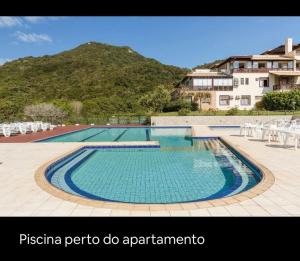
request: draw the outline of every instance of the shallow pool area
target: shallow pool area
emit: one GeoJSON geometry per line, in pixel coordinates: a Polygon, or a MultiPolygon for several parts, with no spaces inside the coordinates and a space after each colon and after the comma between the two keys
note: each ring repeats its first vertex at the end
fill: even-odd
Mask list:
{"type": "Polygon", "coordinates": [[[49,139],[46,142],[65,140],[72,141],[81,139],[82,142],[101,139],[107,141],[158,141],[160,145],[150,146],[145,145],[137,146],[85,146],[48,166],[45,176],[49,183],[66,193],[89,199],[102,201],[141,204],[165,204],[195,202],[232,196],[248,190],[253,187],[261,181],[262,175],[257,168],[218,138],[193,138],[191,134],[191,128],[91,128],[84,130],[49,139]]]}

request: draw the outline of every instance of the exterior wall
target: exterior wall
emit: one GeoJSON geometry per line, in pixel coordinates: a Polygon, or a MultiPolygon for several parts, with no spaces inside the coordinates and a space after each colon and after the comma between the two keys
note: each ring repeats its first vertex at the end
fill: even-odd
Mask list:
{"type": "Polygon", "coordinates": [[[239,83],[238,87],[234,87],[232,92],[218,91],[216,97],[217,102],[216,105],[217,109],[222,110],[227,110],[236,107],[241,110],[245,109],[248,110],[254,108],[257,101],[254,96],[263,96],[265,93],[273,90],[272,86],[273,88],[275,78],[268,73],[233,73],[233,77],[239,79],[239,83]],[[236,96],[241,96],[244,95],[251,95],[251,105],[247,106],[241,104],[241,99],[236,99],[236,96]],[[219,100],[221,95],[229,95],[234,97],[230,100],[230,104],[227,106],[219,104],[219,100]],[[269,87],[259,87],[259,81],[255,79],[260,78],[261,77],[269,77],[269,87]],[[240,85],[240,78],[249,78],[249,85],[240,85]]]}
{"type": "Polygon", "coordinates": [[[242,124],[246,122],[250,122],[254,123],[258,121],[266,122],[271,120],[280,119],[291,120],[292,116],[287,116],[280,115],[276,116],[155,116],[151,117],[151,126],[180,126],[203,125],[238,125],[242,124]]]}

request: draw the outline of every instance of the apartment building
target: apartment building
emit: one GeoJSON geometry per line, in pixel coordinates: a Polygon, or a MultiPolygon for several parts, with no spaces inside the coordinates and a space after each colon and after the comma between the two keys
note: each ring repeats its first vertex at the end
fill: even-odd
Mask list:
{"type": "Polygon", "coordinates": [[[179,85],[177,90],[180,95],[184,94],[185,98],[191,101],[194,100],[197,93],[209,93],[211,97],[201,100],[201,107],[204,111],[210,108],[221,110],[226,110],[236,107],[241,110],[245,109],[247,110],[255,107],[256,102],[260,101],[265,93],[272,91],[286,91],[300,87],[300,44],[293,45],[292,38],[287,38],[285,44],[264,52],[258,55],[236,56],[232,56],[220,63],[209,69],[203,70],[197,69],[186,75],[179,85]]]}

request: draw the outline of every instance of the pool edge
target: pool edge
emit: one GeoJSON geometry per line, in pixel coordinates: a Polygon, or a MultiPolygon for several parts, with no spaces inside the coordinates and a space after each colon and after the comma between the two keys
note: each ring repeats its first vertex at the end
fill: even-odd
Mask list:
{"type": "Polygon", "coordinates": [[[34,177],[37,184],[44,191],[58,198],[79,204],[94,207],[113,209],[152,211],[158,211],[189,210],[213,207],[230,205],[231,204],[238,203],[255,197],[261,194],[270,188],[275,183],[275,178],[271,171],[237,146],[228,141],[227,139],[220,135],[220,140],[247,159],[251,163],[261,172],[262,178],[258,184],[246,191],[232,196],[204,201],[182,203],[150,204],[138,204],[132,203],[110,202],[85,198],[71,194],[57,188],[48,182],[45,173],[49,166],[59,160],[87,146],[83,144],[71,150],[56,157],[40,166],[35,173],[34,177]]]}

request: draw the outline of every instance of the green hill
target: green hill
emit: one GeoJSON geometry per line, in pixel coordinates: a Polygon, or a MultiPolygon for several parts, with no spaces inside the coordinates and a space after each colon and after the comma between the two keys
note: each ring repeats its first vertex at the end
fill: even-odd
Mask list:
{"type": "Polygon", "coordinates": [[[11,116],[22,114],[24,106],[31,104],[45,102],[52,102],[68,106],[68,102],[75,101],[82,101],[85,114],[95,116],[102,113],[129,113],[144,110],[137,102],[143,94],[150,93],[159,85],[163,85],[170,90],[189,70],[163,64],[153,59],[146,58],[128,47],[119,47],[93,42],[89,42],[71,50],[62,52],[51,56],[47,55],[42,57],[26,57],[7,63],[0,67],[0,114],[7,114],[11,116]],[[97,111],[88,111],[92,104],[99,104],[97,111]]]}
{"type": "Polygon", "coordinates": [[[210,69],[216,65],[217,65],[224,61],[224,59],[222,60],[216,60],[212,62],[208,63],[205,63],[197,66],[192,69],[210,69]]]}

